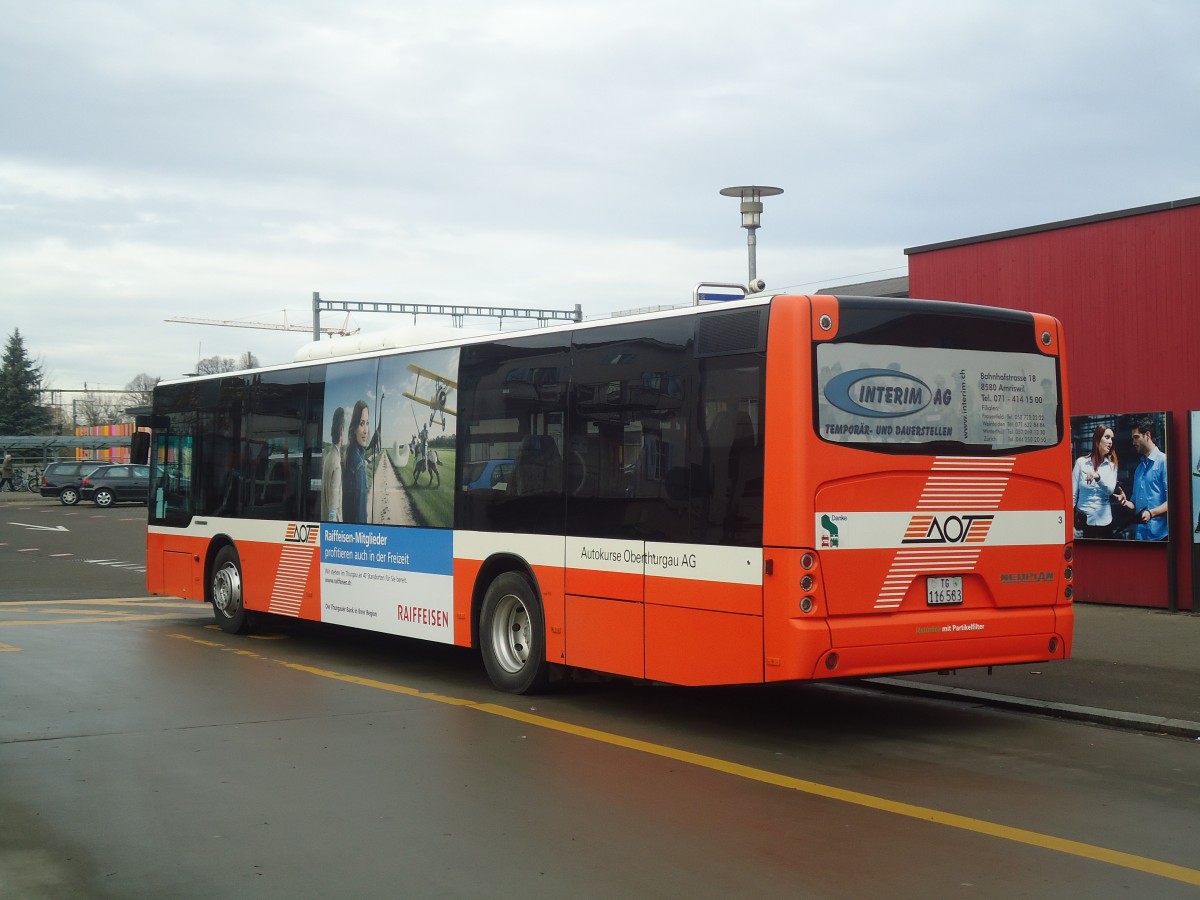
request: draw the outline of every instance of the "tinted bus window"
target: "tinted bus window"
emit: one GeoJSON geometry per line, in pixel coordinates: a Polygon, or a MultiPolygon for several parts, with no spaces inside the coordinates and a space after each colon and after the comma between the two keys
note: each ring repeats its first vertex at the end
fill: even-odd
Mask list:
{"type": "Polygon", "coordinates": [[[469,530],[556,533],[563,528],[565,412],[570,373],[570,357],[565,334],[525,337],[462,347],[459,375],[459,427],[457,527],[469,530]],[[464,474],[492,460],[508,470],[506,480],[477,484],[467,479],[464,474]]]}
{"type": "Polygon", "coordinates": [[[573,376],[568,433],[568,532],[575,535],[660,540],[685,539],[689,528],[685,497],[670,498],[668,488],[670,472],[685,470],[688,460],[689,423],[696,412],[695,367],[693,352],[694,321],[689,317],[632,325],[621,325],[576,333],[573,355],[573,376]]]}
{"type": "Polygon", "coordinates": [[[249,487],[249,503],[255,517],[267,519],[296,518],[300,517],[302,478],[307,468],[305,464],[308,373],[307,369],[288,369],[257,374],[251,387],[251,411],[247,433],[247,452],[243,461],[244,478],[249,487]]]}

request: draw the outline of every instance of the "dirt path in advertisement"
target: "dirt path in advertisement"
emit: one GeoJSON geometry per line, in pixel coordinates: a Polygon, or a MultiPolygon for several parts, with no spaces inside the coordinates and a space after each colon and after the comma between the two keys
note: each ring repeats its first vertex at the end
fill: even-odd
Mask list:
{"type": "Polygon", "coordinates": [[[389,451],[380,462],[376,470],[372,488],[372,519],[376,524],[417,525],[412,502],[407,489],[396,477],[395,466],[403,467],[407,462],[408,452],[406,447],[395,451],[389,451]]]}

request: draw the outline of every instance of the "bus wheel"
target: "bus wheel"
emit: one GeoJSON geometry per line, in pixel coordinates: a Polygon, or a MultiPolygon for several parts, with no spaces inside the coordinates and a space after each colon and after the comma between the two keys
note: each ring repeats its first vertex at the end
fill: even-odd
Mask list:
{"type": "Polygon", "coordinates": [[[500,690],[520,694],[536,692],[544,689],[548,683],[549,665],[546,660],[546,646],[544,614],[540,600],[525,576],[516,572],[507,572],[496,578],[486,592],[480,616],[479,631],[481,651],[485,667],[492,682],[500,690]]]}
{"type": "Polygon", "coordinates": [[[219,551],[214,562],[210,587],[210,597],[213,607],[215,619],[222,629],[233,634],[241,634],[250,631],[250,618],[243,604],[242,580],[238,555],[234,547],[226,546],[219,551]]]}

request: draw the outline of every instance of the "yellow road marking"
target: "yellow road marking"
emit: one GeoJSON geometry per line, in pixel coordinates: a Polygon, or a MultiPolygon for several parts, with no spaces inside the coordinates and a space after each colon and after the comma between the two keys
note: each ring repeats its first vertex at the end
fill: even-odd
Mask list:
{"type": "Polygon", "coordinates": [[[547,729],[807,794],[878,811],[889,813],[1109,864],[1193,885],[1200,886],[1200,870],[1085,843],[911,804],[797,778],[685,750],[573,724],[490,703],[485,703],[428,692],[405,686],[266,657],[254,652],[182,634],[171,634],[176,638],[276,663],[293,670],[347,683],[450,705],[465,707],[547,729]]]}
{"type": "Polygon", "coordinates": [[[0,621],[0,627],[31,627],[51,625],[119,623],[143,621],[173,620],[178,618],[177,614],[170,613],[150,614],[139,615],[115,613],[109,616],[92,615],[80,618],[66,618],[50,620],[8,620],[0,621]]]}
{"type": "Polygon", "coordinates": [[[21,652],[21,648],[10,645],[4,643],[0,643],[0,652],[21,652]]]}
{"type": "Polygon", "coordinates": [[[12,619],[0,620],[0,627],[22,627],[71,624],[147,621],[177,618],[178,613],[160,612],[131,612],[135,609],[155,609],[204,611],[198,604],[173,598],[158,599],[141,597],[136,598],[87,599],[83,600],[54,600],[30,602],[20,604],[0,603],[0,614],[18,614],[35,615],[39,613],[51,618],[12,619]]]}
{"type": "MultiPolygon", "coordinates": [[[[167,606],[173,608],[200,608],[200,603],[169,597],[162,598],[150,597],[131,597],[127,598],[105,598],[62,600],[14,601],[24,603],[36,603],[38,607],[62,605],[80,606],[101,605],[128,605],[132,604],[156,606],[167,606]]],[[[4,608],[4,604],[0,604],[0,609],[4,608]]]]}

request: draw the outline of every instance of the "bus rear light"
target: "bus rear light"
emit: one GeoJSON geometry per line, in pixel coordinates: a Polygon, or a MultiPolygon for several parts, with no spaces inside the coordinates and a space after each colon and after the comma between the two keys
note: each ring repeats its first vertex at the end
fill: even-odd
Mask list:
{"type": "Polygon", "coordinates": [[[799,606],[802,613],[811,613],[815,606],[813,598],[809,596],[806,596],[801,599],[799,606]]]}
{"type": "Polygon", "coordinates": [[[815,578],[810,574],[804,574],[800,580],[800,586],[803,591],[808,592],[812,590],[815,583],[815,578]]]}
{"type": "Polygon", "coordinates": [[[1073,578],[1073,566],[1067,566],[1064,570],[1064,579],[1067,581],[1071,581],[1073,578]]]}
{"type": "Polygon", "coordinates": [[[824,662],[826,669],[832,671],[838,666],[840,659],[836,652],[830,652],[826,657],[824,662]]]}
{"type": "Polygon", "coordinates": [[[806,553],[801,556],[800,563],[801,567],[806,570],[811,570],[815,564],[815,556],[811,553],[806,553]]]}
{"type": "Polygon", "coordinates": [[[1055,654],[1058,650],[1058,646],[1059,642],[1057,637],[1052,637],[1049,641],[1048,646],[1048,650],[1051,654],[1055,654]]]}
{"type": "Polygon", "coordinates": [[[1072,585],[1067,585],[1064,591],[1064,598],[1068,600],[1072,600],[1074,592],[1072,585]]]}
{"type": "Polygon", "coordinates": [[[1065,561],[1069,563],[1073,561],[1073,545],[1066,545],[1064,548],[1064,557],[1065,561]]]}

